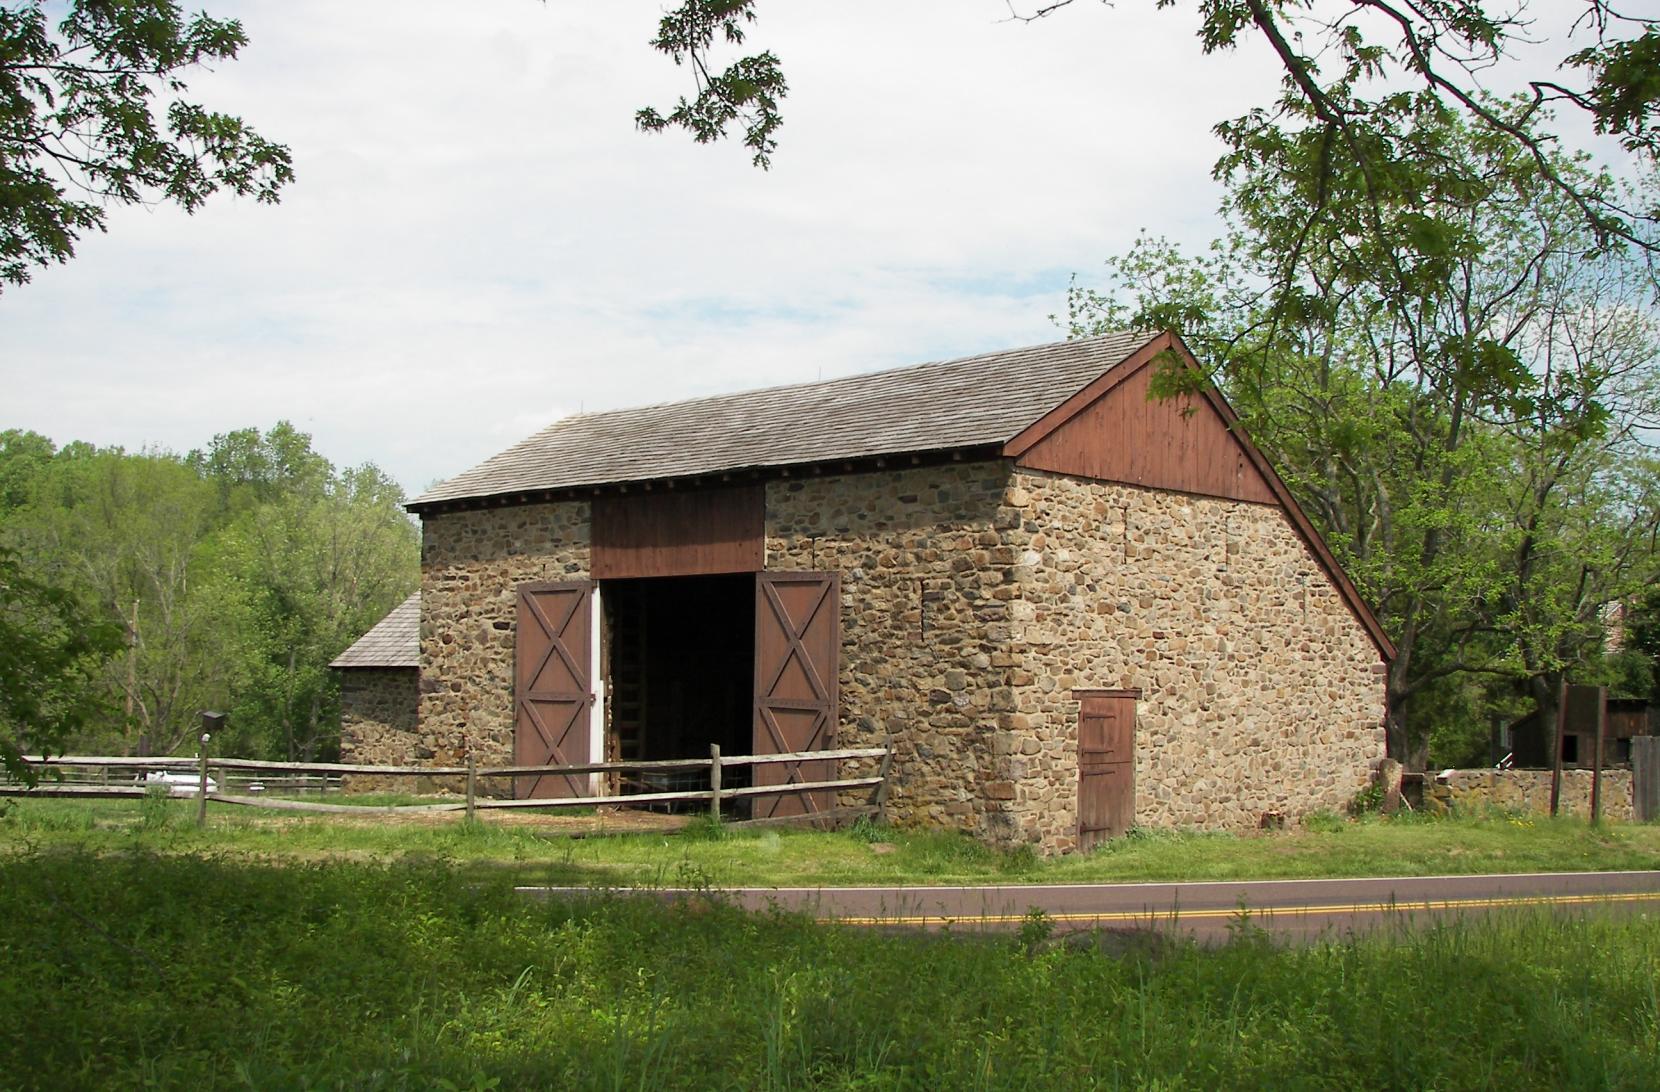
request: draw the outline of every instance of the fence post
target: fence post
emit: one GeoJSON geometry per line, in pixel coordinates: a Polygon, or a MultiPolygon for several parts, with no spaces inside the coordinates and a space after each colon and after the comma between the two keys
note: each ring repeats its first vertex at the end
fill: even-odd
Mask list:
{"type": "Polygon", "coordinates": [[[1660,736],[1636,736],[1631,739],[1631,756],[1633,787],[1633,818],[1638,821],[1660,820],[1660,736]]]}
{"type": "Polygon", "coordinates": [[[207,732],[202,732],[200,739],[199,764],[198,805],[196,822],[198,827],[204,827],[206,820],[209,776],[207,747],[211,735],[207,732]]]}
{"type": "Polygon", "coordinates": [[[1596,690],[1595,742],[1593,752],[1593,774],[1590,807],[1590,822],[1592,826],[1599,825],[1601,817],[1601,794],[1604,760],[1604,738],[1607,728],[1607,688],[1599,685],[1596,690]]]}
{"type": "Polygon", "coordinates": [[[470,749],[467,762],[465,818],[468,823],[475,821],[476,777],[476,757],[470,749]]]}
{"type": "Polygon", "coordinates": [[[1550,816],[1556,818],[1559,812],[1563,762],[1562,751],[1565,744],[1568,686],[1565,676],[1558,686],[1552,766],[1552,779],[1550,799],[1550,816]]]}
{"type": "Polygon", "coordinates": [[[894,757],[894,740],[891,734],[886,737],[885,742],[887,749],[880,762],[878,773],[881,779],[875,790],[873,802],[876,807],[877,821],[885,821],[885,809],[889,780],[894,757]]]}
{"type": "Polygon", "coordinates": [[[719,744],[711,744],[710,749],[711,756],[710,763],[710,789],[711,813],[716,823],[721,820],[722,776],[722,762],[719,744]]]}

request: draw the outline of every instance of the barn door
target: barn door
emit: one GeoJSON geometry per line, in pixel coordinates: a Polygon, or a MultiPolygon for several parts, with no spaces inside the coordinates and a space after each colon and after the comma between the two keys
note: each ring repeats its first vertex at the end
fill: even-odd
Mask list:
{"type": "MultiPolygon", "coordinates": [[[[833,747],[838,715],[838,678],[840,635],[839,574],[812,572],[757,572],[756,599],[755,699],[752,747],[756,755],[824,750],[833,747]]],[[[799,761],[755,765],[755,786],[820,782],[834,779],[835,763],[826,761],[799,761]]],[[[833,793],[822,791],[755,796],[754,817],[784,816],[824,811],[833,805],[833,793]]]]}
{"type": "MultiPolygon", "coordinates": [[[[594,701],[591,673],[592,583],[586,582],[524,584],[518,587],[515,675],[514,764],[523,766],[585,764],[595,760],[590,753],[590,714],[594,701]]],[[[516,798],[586,796],[586,775],[538,775],[515,778],[516,798]]]]}
{"type": "Polygon", "coordinates": [[[1132,693],[1082,692],[1078,740],[1079,784],[1079,848],[1086,851],[1099,842],[1128,832],[1134,820],[1134,746],[1136,696],[1132,693]]]}

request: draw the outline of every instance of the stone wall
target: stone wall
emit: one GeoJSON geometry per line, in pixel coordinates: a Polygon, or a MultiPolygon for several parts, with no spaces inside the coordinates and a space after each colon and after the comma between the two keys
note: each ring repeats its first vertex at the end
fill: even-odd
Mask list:
{"type": "Polygon", "coordinates": [[[1254,828],[1270,810],[1291,817],[1343,806],[1370,781],[1372,766],[1384,756],[1384,665],[1373,642],[1278,506],[1206,498],[1017,470],[997,515],[998,542],[1016,555],[1003,572],[1009,608],[1005,677],[1011,694],[995,696],[993,706],[1012,705],[999,719],[997,748],[1010,754],[1007,785],[987,788],[1013,794],[1006,809],[1020,840],[1069,849],[1077,831],[1076,689],[1139,689],[1135,755],[1135,822],[1148,827],[1254,828]]]}
{"type": "Polygon", "coordinates": [[[517,585],[530,581],[586,580],[589,570],[589,505],[584,500],[427,515],[423,518],[420,731],[434,765],[464,765],[470,748],[481,765],[510,763],[513,751],[513,666],[517,585]]]}
{"type": "MultiPolygon", "coordinates": [[[[1473,769],[1445,771],[1426,784],[1424,798],[1428,808],[1463,814],[1481,814],[1494,811],[1549,815],[1552,775],[1550,770],[1519,770],[1473,769]]],[[[1601,791],[1601,811],[1606,818],[1630,821],[1634,818],[1632,770],[1626,768],[1604,769],[1601,791]]],[[[1562,772],[1559,813],[1587,817],[1590,813],[1592,770],[1566,767],[1562,772]]]]}
{"type": "MultiPolygon", "coordinates": [[[[432,760],[433,751],[423,743],[417,727],[418,685],[419,672],[414,668],[353,668],[340,670],[341,761],[349,764],[416,765],[432,760]]],[[[405,791],[413,784],[406,778],[352,776],[346,779],[343,787],[350,791],[405,791]]]]}
{"type": "Polygon", "coordinates": [[[1135,822],[1149,826],[1255,827],[1268,810],[1292,816],[1342,807],[1366,785],[1383,749],[1383,664],[1365,632],[1277,507],[1209,499],[1010,469],[1004,462],[773,483],[768,489],[768,568],[839,569],[843,576],[842,742],[855,746],[893,734],[899,749],[889,804],[897,821],[953,826],[1000,843],[1032,842],[1049,852],[1075,847],[1077,822],[1076,690],[1139,689],[1135,822]]]}
{"type": "MultiPolygon", "coordinates": [[[[888,805],[899,822],[953,827],[1002,844],[1030,842],[1049,852],[1074,847],[1077,822],[1076,690],[1139,689],[1135,821],[1145,826],[1249,827],[1269,810],[1294,817],[1315,809],[1340,809],[1363,787],[1382,752],[1383,678],[1376,649],[1279,509],[1016,470],[1005,460],[773,481],[767,484],[766,566],[772,570],[838,570],[842,576],[841,743],[877,743],[891,733],[899,748],[888,805]]],[[[421,735],[435,763],[460,764],[470,743],[482,763],[511,755],[515,586],[529,580],[583,579],[589,571],[588,505],[566,502],[428,516],[424,524],[421,735]]]]}
{"type": "MultiPolygon", "coordinates": [[[[998,587],[1012,554],[999,547],[993,525],[1008,480],[1005,463],[972,463],[770,483],[767,490],[767,569],[841,571],[840,742],[845,746],[876,745],[891,732],[897,748],[888,808],[896,822],[948,826],[983,835],[987,829],[986,785],[1002,779],[1002,764],[994,750],[995,694],[1007,697],[1006,688],[989,684],[993,655],[1007,635],[1007,605],[998,587]]],[[[842,763],[849,777],[859,765],[842,763]]]]}

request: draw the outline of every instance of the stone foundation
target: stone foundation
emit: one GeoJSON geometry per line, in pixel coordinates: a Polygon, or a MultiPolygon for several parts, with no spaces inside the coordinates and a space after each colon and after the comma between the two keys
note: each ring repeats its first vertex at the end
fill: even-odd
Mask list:
{"type": "MultiPolygon", "coordinates": [[[[1424,800],[1428,809],[1476,816],[1494,811],[1542,815],[1550,814],[1551,770],[1519,770],[1473,769],[1444,771],[1425,785],[1424,800]]],[[[1629,821],[1634,819],[1633,784],[1632,770],[1613,767],[1602,772],[1601,813],[1606,818],[1629,821]]],[[[1571,768],[1563,770],[1558,813],[1589,818],[1592,781],[1592,770],[1571,768]]]]}
{"type": "MultiPolygon", "coordinates": [[[[340,670],[341,734],[341,761],[348,764],[419,765],[432,759],[436,751],[423,738],[417,727],[418,671],[414,668],[349,668],[340,670]]],[[[343,779],[343,788],[353,792],[410,791],[414,781],[403,777],[353,776],[343,779]]]]}

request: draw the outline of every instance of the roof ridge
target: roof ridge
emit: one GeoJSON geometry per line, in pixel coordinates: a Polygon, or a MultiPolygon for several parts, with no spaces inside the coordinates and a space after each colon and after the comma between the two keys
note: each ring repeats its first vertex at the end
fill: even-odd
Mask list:
{"type": "Polygon", "coordinates": [[[881,377],[931,368],[958,366],[993,357],[1007,357],[1064,346],[1080,345],[1137,335],[1156,336],[1156,331],[1125,330],[1026,345],[867,371],[856,371],[838,376],[794,383],[783,383],[656,402],[638,403],[591,411],[581,410],[563,415],[542,429],[538,433],[559,423],[579,418],[591,418],[619,412],[639,412],[671,407],[690,406],[738,396],[760,395],[786,391],[803,391],[815,387],[841,384],[854,379],[881,377]]]}

